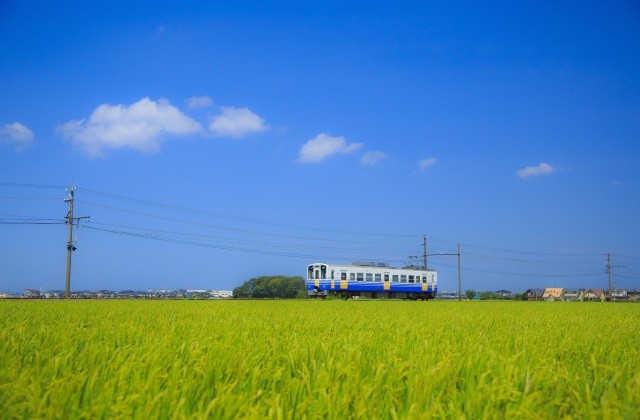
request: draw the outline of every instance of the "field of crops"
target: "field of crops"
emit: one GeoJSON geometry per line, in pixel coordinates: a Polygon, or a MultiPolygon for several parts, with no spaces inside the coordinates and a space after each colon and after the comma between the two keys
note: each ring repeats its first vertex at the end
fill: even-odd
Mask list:
{"type": "Polygon", "coordinates": [[[640,305],[615,303],[332,301],[0,301],[0,418],[34,417],[97,418],[130,417],[213,417],[344,418],[502,417],[555,418],[566,415],[576,417],[637,418],[640,411],[640,305]]]}

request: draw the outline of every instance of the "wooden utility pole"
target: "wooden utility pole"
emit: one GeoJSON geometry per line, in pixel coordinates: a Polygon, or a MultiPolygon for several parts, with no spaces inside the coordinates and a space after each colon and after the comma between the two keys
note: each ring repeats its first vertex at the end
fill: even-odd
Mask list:
{"type": "Polygon", "coordinates": [[[78,221],[82,219],[89,219],[89,216],[86,216],[74,218],[74,199],[75,187],[73,184],[69,189],[69,197],[64,201],[69,203],[69,212],[65,219],[65,222],[68,226],[67,255],[65,290],[65,299],[70,299],[70,288],[71,268],[72,252],[76,250],[73,239],[73,227],[74,221],[78,221]]]}
{"type": "Polygon", "coordinates": [[[75,186],[72,185],[69,190],[69,198],[64,201],[69,203],[69,210],[68,214],[66,218],[66,223],[68,226],[67,255],[66,273],[65,292],[65,299],[69,299],[70,295],[70,284],[71,268],[72,252],[76,249],[73,244],[73,223],[74,219],[73,215],[74,203],[74,198],[75,186]]]}

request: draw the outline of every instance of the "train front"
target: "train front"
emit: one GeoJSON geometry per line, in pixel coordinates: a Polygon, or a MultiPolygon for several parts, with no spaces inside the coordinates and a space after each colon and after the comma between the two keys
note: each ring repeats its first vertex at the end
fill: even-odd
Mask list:
{"type": "Polygon", "coordinates": [[[311,297],[326,297],[329,291],[330,286],[327,279],[327,264],[315,263],[308,265],[307,276],[307,280],[306,282],[308,295],[311,297]]]}

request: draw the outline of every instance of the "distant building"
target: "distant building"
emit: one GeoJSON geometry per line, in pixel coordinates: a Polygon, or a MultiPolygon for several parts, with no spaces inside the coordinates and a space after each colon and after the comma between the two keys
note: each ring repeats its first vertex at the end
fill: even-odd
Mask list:
{"type": "Polygon", "coordinates": [[[544,293],[545,289],[539,288],[535,288],[537,289],[528,289],[525,293],[527,300],[532,301],[538,300],[542,300],[544,293]]]}
{"type": "Polygon", "coordinates": [[[39,290],[35,289],[26,289],[23,293],[23,297],[26,298],[40,298],[41,296],[41,294],[39,290]]]}
{"type": "Polygon", "coordinates": [[[629,301],[631,301],[635,302],[640,301],[640,289],[630,289],[632,290],[627,290],[627,296],[629,301]]]}
{"type": "Polygon", "coordinates": [[[601,289],[586,289],[583,293],[583,300],[586,301],[605,301],[606,296],[605,295],[604,291],[601,289]]]}
{"type": "Polygon", "coordinates": [[[457,291],[439,291],[436,295],[435,299],[450,300],[455,300],[459,299],[460,296],[457,291]]]}
{"type": "Polygon", "coordinates": [[[564,300],[567,301],[578,301],[582,300],[582,296],[583,292],[581,289],[564,289],[564,300]]]}
{"type": "Polygon", "coordinates": [[[611,295],[613,299],[613,301],[627,301],[629,298],[627,289],[613,289],[611,295]]]}
{"type": "Polygon", "coordinates": [[[511,299],[512,297],[512,292],[507,290],[502,289],[495,292],[501,299],[511,299]]]}
{"type": "Polygon", "coordinates": [[[549,301],[562,300],[563,296],[564,290],[563,288],[546,288],[543,295],[543,300],[549,301]]]}

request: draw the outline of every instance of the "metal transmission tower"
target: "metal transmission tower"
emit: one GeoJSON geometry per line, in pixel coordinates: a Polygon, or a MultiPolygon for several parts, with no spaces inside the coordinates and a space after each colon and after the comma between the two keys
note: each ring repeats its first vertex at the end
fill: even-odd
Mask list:
{"type": "Polygon", "coordinates": [[[69,193],[69,197],[64,201],[69,203],[69,212],[65,218],[65,222],[68,226],[67,255],[65,290],[65,299],[69,299],[70,295],[71,262],[72,252],[76,250],[73,241],[73,226],[74,222],[78,222],[82,219],[89,219],[89,216],[75,217],[73,216],[74,206],[74,200],[75,186],[73,185],[68,189],[69,193]]]}

